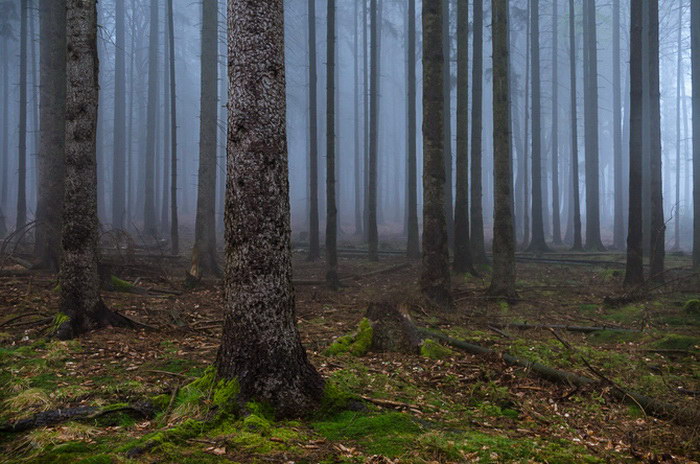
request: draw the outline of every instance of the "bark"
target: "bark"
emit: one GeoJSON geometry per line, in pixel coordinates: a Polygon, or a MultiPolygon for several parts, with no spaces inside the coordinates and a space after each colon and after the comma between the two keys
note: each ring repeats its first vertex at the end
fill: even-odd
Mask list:
{"type": "Polygon", "coordinates": [[[317,94],[316,21],[315,6],[316,0],[308,0],[309,78],[309,170],[309,200],[310,204],[309,211],[309,253],[307,258],[310,262],[317,260],[320,256],[318,196],[318,135],[317,94]]]}
{"type": "Polygon", "coordinates": [[[125,0],[115,0],[115,66],[114,83],[115,87],[114,98],[114,121],[113,164],[112,193],[112,226],[116,229],[123,229],[126,215],[125,202],[125,176],[126,134],[125,103],[126,99],[125,90],[126,85],[125,64],[125,0]]]}
{"type": "Polygon", "coordinates": [[[474,272],[471,253],[469,222],[469,194],[468,125],[468,20],[468,0],[459,0],[457,4],[457,117],[456,186],[454,221],[454,251],[453,270],[459,273],[474,272]]]}
{"type": "Polygon", "coordinates": [[[513,215],[513,201],[511,155],[511,137],[509,71],[508,0],[492,0],[493,82],[493,106],[494,128],[493,136],[494,158],[494,192],[493,271],[489,294],[511,298],[515,297],[515,237],[513,215]]]}
{"type": "Polygon", "coordinates": [[[39,9],[40,19],[41,50],[40,59],[41,74],[40,99],[40,129],[38,200],[36,217],[37,221],[35,247],[37,266],[55,272],[59,271],[61,244],[61,220],[64,190],[65,122],[66,60],[65,56],[66,44],[66,4],[64,0],[56,0],[39,9]]]}
{"type": "Polygon", "coordinates": [[[531,1],[528,0],[527,5],[526,38],[525,77],[524,110],[523,114],[524,118],[523,163],[522,169],[523,177],[523,182],[522,199],[524,207],[523,212],[523,240],[522,244],[523,248],[527,247],[530,242],[530,234],[531,230],[530,223],[530,210],[531,200],[529,183],[530,179],[529,159],[530,157],[530,135],[529,131],[530,117],[530,80],[531,76],[530,65],[531,48],[530,44],[532,36],[530,32],[531,28],[531,23],[530,19],[531,11],[531,1]]]}
{"type": "Polygon", "coordinates": [[[369,134],[368,177],[368,229],[369,261],[378,261],[377,199],[377,167],[378,145],[378,103],[379,95],[378,91],[379,79],[378,71],[379,61],[379,49],[378,45],[379,35],[377,16],[377,0],[370,0],[370,43],[370,90],[369,115],[370,119],[369,134]]]}
{"type": "Polygon", "coordinates": [[[471,230],[470,237],[473,262],[477,264],[483,264],[487,262],[484,237],[483,209],[482,204],[482,142],[483,86],[483,0],[474,0],[473,9],[473,43],[472,96],[471,147],[471,177],[470,221],[471,230]]]}
{"type": "Polygon", "coordinates": [[[649,67],[650,119],[650,150],[651,212],[650,255],[650,280],[657,282],[663,281],[665,250],[665,233],[666,227],[663,208],[662,161],[660,102],[659,65],[659,7],[658,0],[648,0],[649,20],[649,67]]]}
{"type": "Polygon", "coordinates": [[[218,92],[217,85],[218,63],[217,59],[218,29],[218,8],[216,2],[202,2],[201,74],[200,101],[200,127],[196,222],[195,227],[195,242],[192,254],[190,276],[198,280],[208,272],[218,276],[220,272],[216,259],[216,228],[215,223],[216,169],[217,135],[217,118],[218,92]]]}
{"type": "Polygon", "coordinates": [[[681,130],[681,88],[685,83],[683,75],[683,45],[682,40],[683,8],[679,6],[678,11],[677,59],[677,65],[676,74],[677,78],[676,85],[676,148],[675,171],[675,206],[674,229],[674,242],[673,251],[680,251],[680,237],[681,233],[680,229],[681,203],[680,196],[682,147],[681,130]]]}
{"type": "Polygon", "coordinates": [[[586,194],[586,240],[585,247],[589,250],[602,251],[606,250],[601,241],[600,231],[599,194],[600,187],[599,174],[599,145],[598,112],[598,89],[596,11],[595,0],[584,0],[583,4],[584,10],[584,105],[585,151],[586,155],[585,162],[586,194]]]}
{"type": "Polygon", "coordinates": [[[173,0],[167,0],[168,39],[170,86],[170,120],[171,154],[170,173],[171,177],[170,184],[170,224],[171,252],[174,256],[179,254],[179,224],[177,202],[177,115],[175,60],[173,10],[173,0]]]}
{"type": "Polygon", "coordinates": [[[444,210],[447,227],[448,246],[450,250],[454,248],[454,233],[452,163],[451,104],[451,49],[450,26],[450,0],[442,0],[442,21],[441,28],[443,53],[444,59],[442,63],[443,109],[441,116],[443,120],[442,131],[443,129],[443,157],[445,174],[444,191],[444,210]]]}
{"type": "Polygon", "coordinates": [[[328,0],[327,7],[327,62],[326,77],[327,81],[326,106],[326,193],[327,197],[326,206],[326,231],[325,240],[327,269],[326,274],[326,281],[331,288],[337,288],[339,284],[337,268],[337,219],[336,190],[336,161],[335,157],[336,147],[335,101],[336,97],[335,81],[336,77],[335,61],[336,57],[336,32],[335,28],[336,16],[335,0],[328,0]]]}
{"type": "Polygon", "coordinates": [[[219,377],[237,380],[240,386],[239,401],[257,400],[266,402],[275,408],[278,416],[299,416],[313,409],[320,401],[323,391],[323,381],[308,360],[296,327],[294,298],[291,280],[290,215],[286,128],[283,3],[277,0],[231,0],[228,4],[229,109],[227,158],[226,239],[225,317],[222,339],[216,362],[219,377]]]}
{"type": "Polygon", "coordinates": [[[360,68],[359,39],[359,32],[358,28],[359,24],[359,7],[357,1],[354,5],[353,25],[354,37],[353,36],[354,61],[353,65],[354,75],[354,146],[354,207],[355,235],[361,238],[363,229],[362,222],[362,171],[361,167],[362,161],[362,152],[360,138],[360,87],[359,72],[360,68]]]}
{"type": "Polygon", "coordinates": [[[407,58],[407,132],[407,180],[408,184],[407,193],[407,258],[412,259],[420,258],[419,233],[417,203],[417,142],[416,138],[417,132],[416,87],[416,0],[408,0],[408,28],[407,33],[408,37],[407,58]]]}
{"type": "Polygon", "coordinates": [[[167,236],[170,230],[169,221],[170,201],[169,197],[170,191],[171,170],[170,165],[172,157],[171,150],[171,116],[169,92],[171,87],[170,83],[169,60],[170,55],[169,51],[167,6],[166,4],[164,16],[164,45],[163,49],[164,53],[163,66],[163,116],[162,123],[163,131],[162,133],[163,153],[160,216],[160,224],[162,236],[167,236]]]}
{"type": "Polygon", "coordinates": [[[27,37],[28,9],[28,0],[20,0],[20,55],[19,78],[19,121],[18,164],[16,220],[16,229],[18,230],[26,225],[26,178],[27,124],[27,37]]]}
{"type": "Polygon", "coordinates": [[[624,282],[626,286],[636,286],[642,284],[644,280],[643,265],[642,223],[642,204],[640,200],[642,192],[642,109],[643,99],[642,52],[643,6],[642,2],[633,2],[631,6],[630,40],[630,137],[629,202],[626,273],[624,282]]]}
{"type": "Polygon", "coordinates": [[[418,354],[420,350],[420,345],[421,339],[408,313],[401,307],[392,302],[386,301],[375,303],[370,303],[366,315],[372,326],[372,338],[370,350],[374,352],[389,352],[411,354],[418,354]]]}
{"type": "Polygon", "coordinates": [[[65,170],[66,176],[63,221],[63,251],[59,278],[60,292],[59,310],[70,318],[58,328],[57,336],[62,339],[73,338],[85,332],[107,326],[128,326],[128,320],[108,310],[102,301],[99,293],[100,281],[98,270],[98,244],[99,236],[97,212],[96,134],[98,102],[97,13],[96,0],[66,0],[67,48],[67,69],[65,148],[65,170]]]}
{"type": "Polygon", "coordinates": [[[364,116],[363,159],[363,190],[364,194],[363,201],[363,236],[369,243],[369,158],[370,136],[370,106],[369,102],[370,90],[368,39],[368,15],[367,0],[362,0],[362,6],[363,24],[362,28],[363,66],[363,112],[364,116]]]}
{"type": "Polygon", "coordinates": [[[624,225],[623,175],[622,128],[621,130],[622,116],[621,85],[620,73],[621,63],[620,40],[620,0],[613,0],[612,6],[613,10],[613,54],[612,58],[613,78],[613,146],[614,168],[614,239],[613,237],[614,248],[620,250],[624,249],[625,236],[624,225]]]}
{"type": "Polygon", "coordinates": [[[552,172],[552,237],[554,245],[562,245],[561,230],[560,205],[559,180],[559,94],[558,90],[559,82],[558,75],[559,71],[558,52],[558,0],[553,0],[552,25],[552,71],[553,75],[552,80],[552,136],[551,140],[552,152],[551,166],[552,172]]]}
{"type": "Polygon", "coordinates": [[[577,251],[583,250],[580,200],[579,179],[578,134],[577,107],[577,88],[576,65],[576,48],[575,11],[574,0],[569,0],[569,28],[570,50],[570,103],[571,125],[571,184],[573,204],[573,243],[572,250],[577,251]]]}
{"type": "Polygon", "coordinates": [[[422,11],[423,38],[423,219],[421,291],[429,302],[443,308],[450,308],[452,304],[446,217],[445,216],[445,180],[443,114],[445,110],[443,94],[444,50],[442,38],[443,10],[443,1],[423,2],[422,11]]]}
{"type": "Polygon", "coordinates": [[[151,2],[150,11],[150,16],[148,66],[147,131],[145,162],[144,217],[144,232],[147,238],[151,238],[157,236],[155,205],[156,145],[156,109],[158,81],[157,55],[158,51],[158,2],[151,2]]]}
{"type": "Polygon", "coordinates": [[[0,237],[4,237],[7,232],[7,219],[3,212],[8,205],[8,175],[9,153],[9,73],[8,65],[9,59],[7,48],[7,39],[0,41],[0,50],[2,57],[2,66],[1,89],[3,97],[2,112],[2,122],[0,146],[0,237]]]}
{"type": "MultiPolygon", "coordinates": [[[[691,2],[691,47],[692,69],[692,89],[700,89],[700,3],[696,2],[691,2]]],[[[693,184],[693,266],[696,271],[700,271],[700,182],[694,181],[693,184]]],[[[692,133],[693,179],[700,179],[700,118],[693,118],[692,123],[692,133]]],[[[694,90],[692,96],[692,114],[700,114],[700,91],[694,90]]]]}

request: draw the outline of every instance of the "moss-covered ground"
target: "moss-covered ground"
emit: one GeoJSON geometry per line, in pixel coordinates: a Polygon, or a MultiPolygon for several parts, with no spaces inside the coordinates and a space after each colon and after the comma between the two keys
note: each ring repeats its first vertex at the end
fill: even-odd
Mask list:
{"type": "MultiPolygon", "coordinates": [[[[522,369],[509,367],[497,356],[479,357],[433,342],[424,342],[419,356],[367,353],[369,325],[363,320],[368,301],[395,295],[402,301],[417,301],[418,265],[387,274],[361,275],[402,262],[397,257],[374,263],[349,258],[340,260],[341,275],[358,275],[337,292],[318,286],[297,287],[297,319],[310,359],[326,379],[326,396],[319,411],[310,417],[277,422],[271,410],[260,404],[233,405],[237,384],[216,382],[211,370],[221,331],[222,295],[217,281],[186,291],[181,282],[187,262],[135,266],[117,270],[124,281],[173,290],[156,296],[143,292],[104,292],[107,305],[158,330],[103,330],[66,343],[49,339],[57,297],[53,276],[22,273],[0,275],[0,425],[59,408],[89,406],[118,408],[146,399],[154,405],[154,416],[145,418],[124,410],[87,420],[78,420],[20,433],[0,433],[0,463],[148,463],[408,463],[423,464],[472,462],[505,463],[691,462],[700,460],[700,426],[683,426],[647,416],[640,408],[613,400],[611,385],[582,389],[541,381],[522,369]]],[[[686,280],[680,271],[668,276],[676,281],[624,304],[605,305],[606,297],[623,295],[620,268],[614,265],[518,264],[519,301],[508,303],[484,297],[489,269],[484,269],[481,277],[454,276],[455,311],[441,314],[416,304],[411,310],[416,323],[458,338],[589,377],[603,375],[617,385],[690,408],[700,408],[700,323],[698,283],[686,280]],[[609,327],[589,334],[553,330],[520,330],[507,324],[516,322],[609,327]]],[[[323,279],[323,263],[306,263],[301,255],[295,262],[295,279],[323,279]]],[[[620,255],[602,254],[574,257],[608,262],[620,260],[620,255]]],[[[670,256],[669,268],[687,266],[687,258],[670,256]]]]}

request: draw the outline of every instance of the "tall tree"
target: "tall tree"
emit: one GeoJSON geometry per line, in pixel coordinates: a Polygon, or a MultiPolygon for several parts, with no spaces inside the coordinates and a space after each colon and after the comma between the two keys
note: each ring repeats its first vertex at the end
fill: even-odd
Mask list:
{"type": "Polygon", "coordinates": [[[98,273],[98,242],[99,236],[97,212],[96,134],[98,103],[97,11],[96,0],[66,0],[67,69],[65,148],[65,171],[66,175],[63,217],[63,250],[59,280],[60,284],[59,311],[69,318],[58,327],[57,336],[62,339],[72,338],[88,331],[107,326],[129,326],[128,320],[106,308],[100,296],[100,281],[98,273]]]}
{"type": "Polygon", "coordinates": [[[542,182],[542,149],[541,142],[542,138],[541,121],[541,86],[540,79],[539,0],[531,0],[531,28],[530,32],[531,36],[530,44],[532,77],[532,174],[532,203],[531,207],[532,225],[532,238],[527,250],[537,253],[548,251],[544,234],[542,182]]]}
{"type": "Polygon", "coordinates": [[[485,247],[482,199],[482,140],[483,88],[483,0],[474,0],[473,7],[473,30],[472,105],[471,136],[471,176],[470,223],[471,229],[470,238],[471,242],[472,258],[476,264],[483,264],[487,262],[485,247]]]}
{"type": "Polygon", "coordinates": [[[443,117],[444,105],[443,93],[444,56],[442,29],[444,21],[443,1],[423,2],[422,11],[423,41],[423,220],[421,290],[426,299],[439,307],[448,308],[452,306],[451,285],[445,207],[445,178],[443,117]]]}
{"type": "Polygon", "coordinates": [[[559,180],[559,88],[559,50],[558,23],[559,19],[558,8],[558,0],[552,0],[552,135],[551,139],[552,155],[551,162],[552,184],[552,238],[554,245],[562,245],[561,230],[560,205],[559,180]]]}
{"type": "Polygon", "coordinates": [[[228,174],[225,217],[226,229],[225,319],[221,345],[216,360],[218,375],[225,379],[236,379],[240,387],[239,401],[257,400],[265,402],[275,408],[278,416],[298,416],[314,408],[320,401],[323,391],[323,381],[308,360],[297,330],[291,274],[289,187],[286,136],[286,101],[285,88],[283,2],[276,0],[231,0],[228,4],[229,56],[229,106],[227,162],[228,174]]]}
{"type": "MultiPolygon", "coordinates": [[[[691,2],[691,31],[692,87],[694,89],[692,95],[692,114],[700,114],[700,72],[700,2],[691,2]]],[[[695,270],[700,270],[700,182],[695,181],[693,184],[693,266],[695,270]]],[[[692,122],[693,179],[700,179],[700,118],[694,117],[692,122]]]]}
{"type": "Polygon", "coordinates": [[[416,87],[416,0],[408,0],[407,31],[408,40],[407,53],[407,170],[407,191],[408,195],[407,202],[407,257],[411,259],[418,259],[420,255],[417,203],[417,142],[416,138],[417,132],[416,87]]]}
{"type": "Polygon", "coordinates": [[[170,135],[171,139],[170,144],[171,152],[170,173],[171,177],[170,184],[170,229],[171,251],[173,255],[179,255],[179,223],[177,201],[177,111],[175,61],[173,0],[167,0],[166,7],[167,7],[168,45],[169,56],[168,60],[170,80],[170,135]]]}
{"type": "Polygon", "coordinates": [[[325,239],[327,268],[326,281],[331,288],[337,288],[339,284],[337,270],[337,219],[336,190],[336,161],[335,157],[336,147],[335,101],[336,95],[335,85],[336,33],[335,27],[336,15],[335,0],[327,0],[327,62],[326,77],[327,81],[326,120],[326,193],[327,197],[326,206],[326,234],[325,239]]]}
{"type": "Polygon", "coordinates": [[[649,89],[650,103],[649,107],[650,125],[650,154],[651,208],[650,261],[650,280],[658,282],[663,281],[665,250],[665,233],[666,227],[663,208],[662,156],[659,67],[659,7],[658,0],[647,0],[649,20],[649,31],[647,36],[649,40],[649,89]]]}
{"type": "Polygon", "coordinates": [[[308,24],[309,94],[309,207],[309,254],[307,258],[310,261],[316,261],[320,256],[318,190],[318,147],[317,82],[317,61],[315,0],[308,0],[308,24]]]}
{"type": "Polygon", "coordinates": [[[493,246],[493,271],[489,294],[511,298],[516,296],[515,285],[515,236],[513,214],[513,199],[511,153],[511,136],[509,66],[510,55],[509,40],[508,0],[492,0],[493,111],[494,125],[493,137],[494,157],[494,207],[493,246]]]}
{"type": "Polygon", "coordinates": [[[674,220],[674,240],[673,251],[680,251],[681,231],[680,232],[681,203],[680,193],[681,187],[681,176],[682,142],[681,123],[682,119],[681,112],[681,107],[682,95],[681,88],[685,83],[683,72],[683,26],[683,12],[684,0],[679,0],[678,13],[677,47],[676,92],[676,147],[675,172],[675,208],[676,210],[674,220]]]}
{"type": "Polygon", "coordinates": [[[612,58],[613,74],[613,153],[614,175],[614,217],[613,238],[614,248],[620,250],[624,249],[625,236],[624,225],[623,179],[622,127],[621,129],[622,117],[621,84],[620,73],[621,63],[620,40],[620,0],[612,0],[613,16],[613,24],[612,39],[613,54],[612,58]]]}
{"type": "Polygon", "coordinates": [[[28,0],[20,0],[20,54],[19,83],[19,128],[18,159],[18,171],[16,219],[16,230],[24,227],[26,223],[26,175],[27,129],[27,47],[28,0]]]}
{"type": "Polygon", "coordinates": [[[451,103],[451,88],[452,84],[451,71],[451,58],[450,13],[450,0],[442,0],[442,43],[444,59],[442,63],[443,109],[441,116],[443,120],[442,128],[443,132],[443,157],[445,174],[444,191],[444,208],[447,227],[448,245],[451,250],[454,246],[454,231],[453,198],[452,141],[451,124],[452,120],[451,103]]]}
{"type": "Polygon", "coordinates": [[[360,97],[361,94],[359,73],[360,69],[359,36],[359,16],[360,12],[358,2],[354,2],[353,29],[353,39],[354,61],[353,65],[354,77],[353,83],[354,85],[354,106],[353,110],[354,114],[354,189],[354,203],[355,235],[361,237],[363,232],[362,203],[362,155],[363,151],[360,139],[360,112],[361,108],[360,97]]]}
{"type": "Polygon", "coordinates": [[[149,30],[148,75],[147,120],[147,131],[145,163],[144,215],[144,232],[148,238],[157,236],[156,217],[155,179],[156,173],[156,139],[157,127],[156,114],[158,94],[158,22],[159,13],[158,2],[152,1],[150,7],[149,30]]]}
{"type": "Polygon", "coordinates": [[[64,190],[64,167],[66,67],[66,0],[58,0],[48,3],[39,9],[40,19],[40,70],[40,130],[38,199],[37,203],[35,249],[38,267],[44,268],[54,272],[59,271],[61,244],[61,220],[64,190]]]}
{"type": "Polygon", "coordinates": [[[642,118],[643,93],[642,52],[644,4],[640,1],[631,3],[630,40],[630,109],[629,113],[630,123],[629,203],[626,272],[624,281],[626,286],[634,286],[642,284],[644,280],[643,263],[642,224],[642,202],[634,199],[641,199],[642,189],[642,133],[643,129],[642,118]]]}
{"type": "Polygon", "coordinates": [[[192,278],[199,279],[206,273],[220,274],[219,267],[216,260],[216,228],[215,223],[217,121],[218,91],[217,87],[218,69],[217,53],[218,47],[218,6],[216,1],[202,2],[201,69],[199,162],[197,192],[197,207],[195,229],[195,241],[192,253],[191,266],[189,273],[192,278]]]}
{"type": "Polygon", "coordinates": [[[7,227],[6,218],[3,208],[7,208],[8,198],[8,176],[9,152],[9,86],[9,58],[7,48],[7,41],[9,33],[9,27],[0,24],[0,52],[1,59],[0,60],[2,73],[0,90],[2,93],[2,126],[0,134],[0,233],[0,237],[4,237],[7,232],[7,227]]]}
{"type": "Polygon", "coordinates": [[[457,4],[457,115],[456,188],[454,222],[454,252],[453,269],[457,273],[474,272],[471,253],[469,222],[469,186],[468,133],[469,129],[468,122],[468,25],[468,0],[459,0],[457,4]]]}
{"type": "Polygon", "coordinates": [[[570,59],[570,105],[571,127],[571,184],[573,204],[573,243],[572,250],[577,251],[583,250],[580,200],[579,177],[578,134],[577,101],[576,51],[576,32],[575,28],[576,20],[574,0],[569,0],[569,25],[570,59]]]}
{"type": "Polygon", "coordinates": [[[586,240],[585,247],[590,250],[603,251],[604,247],[601,240],[600,229],[600,210],[599,153],[598,92],[597,38],[596,9],[595,0],[584,0],[583,28],[584,60],[584,119],[585,141],[586,215],[586,240]]]}
{"type": "Polygon", "coordinates": [[[369,130],[368,179],[368,222],[367,226],[369,257],[370,261],[378,261],[377,201],[377,167],[378,145],[378,102],[379,94],[378,90],[379,80],[378,68],[379,64],[379,28],[377,14],[377,0],[370,0],[370,75],[369,130]]]}
{"type": "Polygon", "coordinates": [[[126,98],[125,89],[126,85],[125,62],[125,23],[126,17],[124,0],[115,0],[115,60],[114,83],[115,87],[114,96],[114,129],[112,183],[112,226],[117,229],[123,229],[126,216],[125,178],[126,162],[125,158],[126,152],[126,127],[125,108],[126,98]]]}

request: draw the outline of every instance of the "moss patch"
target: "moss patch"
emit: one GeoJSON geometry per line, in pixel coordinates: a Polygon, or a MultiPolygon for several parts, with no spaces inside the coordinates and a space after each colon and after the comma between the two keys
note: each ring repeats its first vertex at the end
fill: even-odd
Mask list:
{"type": "Polygon", "coordinates": [[[358,330],[353,334],[342,336],[335,340],[324,353],[329,356],[335,356],[344,354],[348,354],[354,356],[363,356],[368,352],[372,342],[373,330],[370,322],[367,318],[363,318],[358,325],[358,330]]]}
{"type": "Polygon", "coordinates": [[[445,359],[450,357],[454,355],[454,351],[451,349],[442,345],[439,343],[431,339],[425,339],[421,345],[420,350],[420,354],[425,357],[436,360],[445,359]]]}

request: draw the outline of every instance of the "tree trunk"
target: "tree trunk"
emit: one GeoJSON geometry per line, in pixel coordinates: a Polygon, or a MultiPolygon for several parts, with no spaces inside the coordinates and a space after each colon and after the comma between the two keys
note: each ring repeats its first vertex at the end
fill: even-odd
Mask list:
{"type": "Polygon", "coordinates": [[[378,91],[379,79],[378,71],[379,61],[379,49],[378,45],[379,35],[379,27],[377,19],[377,0],[370,0],[370,37],[370,101],[369,108],[370,116],[369,139],[368,194],[368,245],[370,261],[378,261],[377,199],[377,167],[378,145],[378,103],[379,95],[378,91]]]}
{"type": "Polygon", "coordinates": [[[597,43],[596,9],[595,0],[584,0],[584,91],[585,147],[586,157],[585,161],[586,195],[586,250],[605,251],[600,234],[599,191],[600,187],[599,176],[598,99],[597,43]]]}
{"type": "Polygon", "coordinates": [[[559,98],[558,86],[559,84],[558,37],[558,0],[553,0],[552,25],[553,23],[552,36],[552,135],[551,143],[552,145],[552,157],[551,161],[552,175],[552,229],[553,243],[558,246],[562,244],[561,231],[560,204],[559,179],[559,98]]]}
{"type": "Polygon", "coordinates": [[[202,3],[201,75],[199,160],[195,236],[195,244],[192,252],[191,267],[189,273],[192,278],[199,279],[208,272],[218,276],[220,272],[216,259],[216,228],[215,223],[217,128],[217,85],[218,63],[217,59],[218,41],[218,3],[210,1],[202,3]]]}
{"type": "Polygon", "coordinates": [[[508,0],[492,0],[493,114],[494,126],[493,137],[494,159],[494,190],[493,271],[489,294],[509,298],[515,297],[515,239],[513,215],[512,171],[511,162],[511,137],[509,67],[509,49],[508,0]]]}
{"type": "Polygon", "coordinates": [[[309,71],[309,177],[309,250],[308,261],[316,261],[320,256],[319,223],[318,198],[318,133],[317,96],[316,19],[315,6],[316,0],[308,0],[308,25],[309,71]]]}
{"type": "Polygon", "coordinates": [[[150,11],[150,16],[148,66],[148,76],[147,130],[146,151],[145,160],[146,164],[145,175],[144,206],[144,233],[147,238],[154,238],[157,234],[155,211],[156,139],[156,109],[158,81],[158,62],[157,58],[158,50],[158,2],[151,2],[150,11]]]}
{"type": "Polygon", "coordinates": [[[126,99],[125,88],[126,84],[125,65],[125,0],[115,0],[115,66],[114,83],[115,87],[114,96],[114,133],[113,152],[112,205],[112,226],[116,229],[123,229],[126,215],[125,204],[125,170],[126,134],[125,103],[126,99]]]}
{"type": "Polygon", "coordinates": [[[359,7],[357,1],[354,5],[353,26],[354,35],[353,39],[354,59],[353,67],[354,73],[354,92],[353,96],[354,104],[354,164],[354,211],[355,235],[361,238],[363,229],[362,206],[362,155],[363,151],[361,147],[360,134],[360,94],[361,96],[359,75],[360,65],[359,42],[359,7]]]}
{"type": "Polygon", "coordinates": [[[482,199],[482,146],[483,82],[483,0],[474,0],[473,9],[473,43],[472,96],[471,147],[471,185],[470,222],[471,230],[470,237],[473,263],[484,265],[487,261],[485,247],[482,199]]]}
{"type": "Polygon", "coordinates": [[[38,200],[36,217],[37,221],[35,249],[38,267],[55,272],[59,271],[61,246],[61,221],[64,190],[65,124],[66,60],[65,56],[66,44],[66,5],[64,0],[56,0],[39,9],[40,19],[41,50],[40,57],[41,76],[40,97],[40,131],[38,200]]]}
{"type": "Polygon", "coordinates": [[[643,12],[644,6],[641,1],[631,3],[630,42],[630,139],[629,204],[626,272],[624,282],[626,286],[636,286],[642,284],[644,280],[643,265],[642,221],[642,204],[641,200],[642,186],[642,117],[643,83],[642,68],[643,12]]]}
{"type": "Polygon", "coordinates": [[[575,11],[574,0],[569,0],[569,24],[570,46],[570,103],[571,125],[571,168],[572,180],[571,184],[573,200],[573,243],[572,250],[577,251],[583,250],[580,200],[579,179],[578,135],[577,102],[576,50],[575,11]]]}
{"type": "Polygon", "coordinates": [[[323,391],[323,381],[308,360],[296,327],[294,299],[291,281],[290,216],[286,128],[283,4],[277,0],[231,0],[228,4],[229,56],[229,108],[227,161],[228,175],[225,217],[227,269],[225,284],[225,319],[221,345],[216,360],[218,375],[227,379],[236,379],[240,386],[239,401],[257,400],[266,402],[274,407],[278,416],[299,416],[313,409],[320,401],[323,391]]]}
{"type": "Polygon", "coordinates": [[[450,308],[452,304],[446,217],[445,219],[445,179],[443,115],[444,107],[443,86],[444,59],[445,61],[442,33],[444,18],[443,1],[423,2],[422,11],[423,38],[423,219],[421,291],[429,302],[443,308],[450,308]]]}
{"type": "Polygon", "coordinates": [[[170,192],[171,169],[170,165],[172,160],[171,145],[171,103],[169,96],[170,88],[170,78],[169,59],[168,16],[167,5],[165,5],[164,18],[164,45],[163,50],[164,54],[163,65],[163,129],[163,162],[161,200],[160,225],[163,236],[167,236],[170,230],[169,220],[170,204],[169,196],[170,192]]]}
{"type": "Polygon", "coordinates": [[[16,229],[18,230],[26,225],[26,174],[27,110],[27,37],[28,9],[28,0],[20,0],[20,50],[19,89],[19,133],[18,156],[18,171],[16,219],[16,229]]]}
{"type": "MultiPolygon", "coordinates": [[[[443,123],[442,127],[443,133],[443,157],[445,174],[444,191],[444,211],[447,227],[448,245],[449,249],[454,249],[454,234],[452,164],[451,103],[451,48],[450,25],[450,0],[442,0],[442,24],[441,28],[443,53],[444,59],[442,63],[443,109],[442,113],[443,123]]],[[[430,117],[437,117],[436,114],[430,117]]]]}
{"type": "Polygon", "coordinates": [[[171,176],[170,187],[170,224],[171,252],[174,256],[179,254],[179,226],[177,200],[177,119],[175,62],[173,11],[173,0],[167,0],[168,30],[168,40],[170,84],[170,113],[171,159],[170,172],[171,176]]]}
{"type": "Polygon", "coordinates": [[[649,58],[650,114],[650,154],[651,162],[650,166],[651,196],[650,273],[650,280],[661,283],[664,279],[665,235],[666,228],[663,207],[662,162],[661,127],[660,101],[659,64],[659,7],[658,0],[647,0],[649,13],[649,58]]]}
{"type": "Polygon", "coordinates": [[[418,259],[420,255],[417,203],[417,139],[416,80],[416,0],[408,0],[408,28],[407,32],[408,38],[407,61],[407,142],[408,146],[407,171],[408,192],[407,205],[407,258],[412,259],[418,259]]]}
{"type": "Polygon", "coordinates": [[[458,0],[456,13],[457,19],[457,120],[456,183],[456,190],[454,220],[454,251],[453,270],[458,273],[474,272],[471,253],[469,222],[469,186],[468,133],[469,129],[468,120],[468,27],[468,0],[458,0]]]}
{"type": "Polygon", "coordinates": [[[0,134],[1,138],[0,143],[0,237],[4,237],[7,232],[7,219],[4,212],[8,205],[8,175],[9,153],[9,133],[9,71],[8,66],[9,58],[7,48],[7,41],[4,37],[0,44],[0,50],[2,58],[0,62],[2,65],[1,89],[2,95],[2,126],[0,134]]]}
{"type": "Polygon", "coordinates": [[[530,149],[530,135],[529,131],[530,115],[530,85],[531,71],[530,64],[531,48],[530,44],[532,36],[530,32],[531,28],[531,23],[530,19],[531,11],[531,0],[527,0],[526,38],[525,77],[524,108],[524,140],[523,151],[524,153],[522,171],[524,180],[522,194],[524,208],[523,211],[523,230],[524,228],[522,247],[526,248],[530,242],[530,235],[531,231],[530,222],[530,207],[531,203],[529,181],[530,183],[530,171],[529,167],[530,149]]]}
{"type": "Polygon", "coordinates": [[[336,48],[335,24],[336,16],[335,0],[327,0],[327,58],[326,77],[327,81],[326,106],[326,228],[325,242],[327,267],[326,278],[327,284],[332,288],[337,288],[339,284],[337,269],[337,220],[336,191],[336,161],[335,156],[336,148],[335,99],[336,95],[335,84],[336,74],[335,70],[336,48]]]}
{"type": "Polygon", "coordinates": [[[59,279],[61,291],[60,295],[59,310],[70,318],[58,328],[57,336],[62,339],[73,338],[85,332],[107,326],[127,326],[129,321],[107,309],[100,297],[100,281],[98,273],[98,250],[99,230],[97,214],[96,130],[97,122],[98,98],[97,17],[96,0],[67,0],[66,12],[67,38],[67,77],[65,141],[65,170],[66,176],[63,218],[63,252],[59,279]]]}
{"type": "Polygon", "coordinates": [[[675,170],[675,206],[674,229],[674,240],[673,251],[680,251],[681,232],[680,228],[680,219],[682,211],[681,206],[680,190],[681,178],[682,143],[681,130],[681,88],[685,83],[683,72],[683,33],[683,5],[681,1],[678,11],[677,59],[677,65],[676,74],[677,78],[676,85],[676,99],[675,103],[676,109],[676,147],[675,170]]]}
{"type": "Polygon", "coordinates": [[[621,66],[620,37],[620,0],[613,0],[613,59],[613,140],[614,174],[614,248],[620,250],[624,249],[625,238],[624,223],[623,177],[622,129],[621,131],[622,115],[621,88],[620,70],[621,66]]]}
{"type": "MultiPolygon", "coordinates": [[[[693,118],[692,127],[693,179],[696,179],[693,183],[693,266],[696,271],[700,271],[700,182],[696,181],[700,178],[700,118],[693,118]]],[[[691,2],[691,44],[692,66],[692,88],[695,89],[700,89],[700,3],[696,2],[691,2]]],[[[692,114],[700,114],[700,91],[693,90],[692,97],[692,114]]]]}

